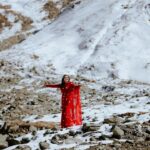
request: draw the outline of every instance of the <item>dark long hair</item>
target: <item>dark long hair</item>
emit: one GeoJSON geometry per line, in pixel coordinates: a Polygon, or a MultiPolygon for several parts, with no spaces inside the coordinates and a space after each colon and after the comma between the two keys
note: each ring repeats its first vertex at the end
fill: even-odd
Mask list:
{"type": "Polygon", "coordinates": [[[70,80],[70,76],[66,74],[64,74],[62,78],[62,80],[60,86],[62,87],[66,86],[65,85],[64,79],[66,75],[67,76],[69,77],[69,82],[70,80]]]}

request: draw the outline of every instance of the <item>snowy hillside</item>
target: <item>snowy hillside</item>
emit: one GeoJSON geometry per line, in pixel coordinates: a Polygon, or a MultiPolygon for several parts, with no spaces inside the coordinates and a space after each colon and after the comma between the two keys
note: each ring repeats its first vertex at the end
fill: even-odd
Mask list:
{"type": "Polygon", "coordinates": [[[53,1],[43,0],[19,1],[17,0],[13,1],[13,3],[9,0],[2,0],[0,3],[0,33],[1,31],[0,39],[1,43],[0,44],[0,51],[11,47],[11,46],[21,42],[25,40],[29,35],[34,34],[35,34],[58,17],[64,9],[73,5],[74,0],[51,0],[53,1]]]}
{"type": "Polygon", "coordinates": [[[142,149],[144,150],[150,148],[150,45],[150,0],[40,0],[10,0],[1,0],[0,3],[0,149],[13,150],[27,150],[48,149],[52,150],[67,149],[84,150],[82,149],[93,150],[100,149],[104,150],[113,148],[133,150],[142,149]],[[60,82],[63,74],[69,74],[72,81],[81,83],[81,98],[83,119],[83,125],[60,129],[61,109],[60,103],[61,93],[58,89],[43,88],[44,82],[56,83],[60,82]]]}

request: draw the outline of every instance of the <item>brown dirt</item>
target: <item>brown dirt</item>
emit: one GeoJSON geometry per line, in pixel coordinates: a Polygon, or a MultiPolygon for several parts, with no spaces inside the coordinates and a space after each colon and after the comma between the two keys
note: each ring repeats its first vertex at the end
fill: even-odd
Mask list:
{"type": "Polygon", "coordinates": [[[0,14],[0,33],[1,33],[4,27],[8,27],[11,28],[12,26],[12,25],[4,15],[0,14]]]}
{"type": "Polygon", "coordinates": [[[47,15],[44,19],[50,19],[51,20],[57,18],[61,12],[61,9],[63,9],[69,7],[71,7],[69,6],[74,4],[72,3],[76,0],[62,0],[62,4],[61,8],[59,8],[58,8],[56,3],[55,3],[50,0],[46,3],[45,4],[43,7],[43,10],[47,12],[48,13],[48,17],[47,15]]]}
{"type": "Polygon", "coordinates": [[[69,5],[70,4],[76,0],[63,0],[63,7],[65,7],[69,5]]]}
{"type": "Polygon", "coordinates": [[[24,31],[30,30],[32,27],[33,20],[31,18],[24,16],[18,12],[16,12],[13,10],[5,10],[6,15],[7,14],[11,14],[15,16],[15,22],[13,23],[21,21],[22,29],[21,28],[22,33],[24,31]]]}
{"type": "Polygon", "coordinates": [[[49,0],[43,7],[43,8],[48,14],[48,16],[43,19],[50,19],[50,20],[55,18],[59,15],[60,11],[56,6],[56,4],[49,0]]]}

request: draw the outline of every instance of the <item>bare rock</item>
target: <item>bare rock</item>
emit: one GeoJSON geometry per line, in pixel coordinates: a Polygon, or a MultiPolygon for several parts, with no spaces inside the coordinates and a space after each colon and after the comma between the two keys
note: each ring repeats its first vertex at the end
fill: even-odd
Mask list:
{"type": "Polygon", "coordinates": [[[110,86],[104,85],[106,86],[102,86],[102,90],[107,91],[105,92],[110,92],[114,91],[115,87],[114,86],[110,86]]]}
{"type": "Polygon", "coordinates": [[[21,144],[25,144],[31,141],[30,140],[28,137],[23,137],[21,141],[21,144]]]}
{"type": "Polygon", "coordinates": [[[9,146],[11,146],[16,145],[21,143],[21,142],[15,139],[8,137],[7,140],[9,146]]]}
{"type": "Polygon", "coordinates": [[[55,133],[55,131],[53,131],[50,129],[48,129],[48,131],[47,129],[43,135],[46,136],[46,135],[55,133]]]}
{"type": "Polygon", "coordinates": [[[92,141],[96,141],[96,138],[92,136],[92,138],[91,136],[89,140],[92,141]]]}
{"type": "Polygon", "coordinates": [[[6,139],[7,139],[8,135],[4,135],[0,134],[0,149],[3,149],[8,147],[8,143],[6,139]]]}
{"type": "Polygon", "coordinates": [[[34,130],[34,132],[38,130],[37,129],[36,127],[31,125],[29,128],[29,131],[33,132],[34,130]]]}
{"type": "Polygon", "coordinates": [[[150,134],[150,128],[149,126],[146,130],[146,133],[150,134]]]}
{"type": "Polygon", "coordinates": [[[101,140],[105,140],[112,137],[112,135],[109,135],[103,134],[99,136],[98,139],[101,140]]]}
{"type": "Polygon", "coordinates": [[[120,127],[116,126],[115,125],[112,129],[113,135],[114,138],[121,139],[124,134],[124,132],[120,127]]]}
{"type": "Polygon", "coordinates": [[[82,127],[82,130],[85,134],[85,132],[93,131],[97,131],[99,128],[99,126],[92,124],[90,124],[84,123],[82,127]]]}
{"type": "Polygon", "coordinates": [[[76,134],[76,132],[72,130],[70,130],[69,133],[70,136],[75,136],[76,134]]]}
{"type": "Polygon", "coordinates": [[[51,140],[51,143],[55,144],[59,144],[63,142],[62,141],[63,136],[58,134],[57,134],[53,136],[51,140]]]}
{"type": "Polygon", "coordinates": [[[40,142],[39,145],[41,150],[49,149],[49,143],[45,142],[40,142]]]}
{"type": "Polygon", "coordinates": [[[31,150],[31,147],[27,145],[20,145],[18,146],[14,149],[12,150],[31,150]]]}
{"type": "Polygon", "coordinates": [[[125,120],[123,118],[119,117],[115,117],[117,116],[109,118],[104,119],[103,123],[110,124],[119,124],[123,122],[125,120]]]}

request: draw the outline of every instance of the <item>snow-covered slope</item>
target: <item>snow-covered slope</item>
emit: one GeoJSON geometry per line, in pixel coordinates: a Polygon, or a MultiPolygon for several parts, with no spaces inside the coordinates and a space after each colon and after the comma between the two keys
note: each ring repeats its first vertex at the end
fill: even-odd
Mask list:
{"type": "Polygon", "coordinates": [[[0,1],[0,51],[7,49],[14,45],[19,43],[26,39],[30,34],[35,34],[45,26],[49,24],[59,16],[63,10],[72,5],[77,1],[73,0],[40,0],[42,1],[36,0],[26,0],[28,1],[18,0],[13,1],[7,0],[4,0],[0,1]]]}
{"type": "Polygon", "coordinates": [[[29,31],[34,30],[36,30],[41,28],[45,24],[48,22],[47,20],[43,21],[41,20],[46,16],[46,12],[42,11],[43,4],[46,3],[46,0],[44,2],[43,0],[39,1],[19,1],[17,0],[12,3],[11,1],[7,0],[2,0],[0,3],[0,4],[2,8],[0,10],[1,14],[5,16],[10,23],[12,27],[11,28],[7,26],[5,27],[1,33],[0,38],[1,42],[2,40],[14,35],[15,34],[21,32],[22,25],[22,20],[23,16],[26,17],[30,18],[32,26],[32,29],[29,31]],[[21,15],[19,18],[18,15],[21,15]],[[32,17],[31,15],[32,13],[32,17]]]}
{"type": "Polygon", "coordinates": [[[114,75],[122,79],[132,79],[146,82],[150,82],[150,47],[149,43],[150,39],[150,7],[149,0],[124,0],[120,1],[116,0],[83,0],[80,5],[76,5],[74,9],[70,8],[64,11],[62,15],[52,23],[43,28],[40,32],[31,36],[26,40],[8,50],[1,52],[0,57],[1,59],[5,59],[14,62],[19,62],[19,64],[23,64],[25,68],[33,66],[44,68],[48,63],[52,63],[56,69],[57,73],[81,74],[89,77],[100,78],[106,78],[112,75],[114,75]],[[35,61],[30,56],[36,54],[40,59],[35,61]]]}
{"type": "Polygon", "coordinates": [[[0,47],[0,137],[7,144],[2,146],[8,150],[15,149],[41,149],[41,141],[49,149],[71,148],[76,149],[95,149],[90,146],[95,145],[103,149],[112,149],[112,146],[122,149],[132,149],[147,148],[149,143],[150,97],[150,47],[149,43],[150,39],[150,0],[144,0],[80,0],[52,0],[62,13],[54,19],[47,20],[43,19],[48,15],[43,9],[44,3],[52,1],[46,0],[10,0],[0,0],[0,13],[8,18],[8,21],[4,16],[7,25],[3,28],[0,37],[0,42],[16,34],[29,34],[23,41],[17,42],[10,48],[1,51],[0,47]],[[43,88],[43,81],[50,80],[51,84],[61,79],[63,73],[71,75],[71,79],[75,79],[75,83],[80,80],[81,86],[81,99],[82,105],[83,123],[88,123],[80,126],[75,126],[63,129],[56,128],[47,130],[36,127],[35,129],[32,123],[39,123],[39,121],[47,121],[44,123],[60,123],[61,116],[60,109],[60,93],[54,89],[47,89],[43,88]],[[16,123],[14,128],[13,123],[8,126],[7,121],[19,121],[27,121],[30,125],[31,129],[25,130],[23,125],[21,126],[16,123]],[[114,136],[113,125],[124,133],[118,140],[119,144],[114,136]],[[14,17],[20,17],[28,20],[30,25],[22,32],[22,21],[14,17]],[[64,9],[63,2],[75,2],[75,4],[64,9]],[[1,7],[7,6],[9,10],[8,15],[1,7]],[[15,16],[10,15],[12,10],[16,12],[15,16]],[[143,81],[148,83],[138,82],[133,80],[143,81]],[[109,147],[108,143],[114,144],[109,147]],[[86,125],[88,130],[84,131],[86,125]],[[25,148],[22,146],[31,146],[25,148]],[[26,17],[30,17],[29,21],[26,17]],[[8,26],[10,21],[10,29],[8,26]],[[7,136],[9,137],[6,141],[7,136]]]}

